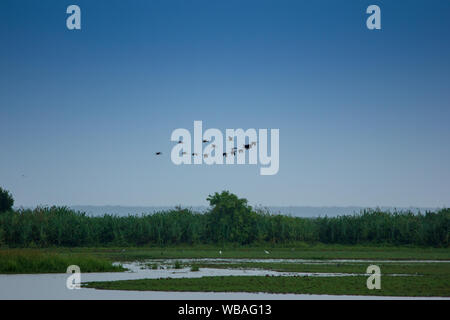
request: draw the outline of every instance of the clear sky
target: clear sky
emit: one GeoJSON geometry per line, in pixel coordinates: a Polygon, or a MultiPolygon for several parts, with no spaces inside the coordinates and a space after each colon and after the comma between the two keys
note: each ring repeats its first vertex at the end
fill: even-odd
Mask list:
{"type": "Polygon", "coordinates": [[[363,206],[450,206],[450,1],[305,1],[267,0],[53,1],[1,0],[0,5],[0,185],[14,193],[17,205],[55,204],[60,205],[203,205],[208,194],[226,189],[249,199],[250,203],[266,205],[363,206]],[[257,165],[233,166],[176,166],[170,161],[171,133],[176,128],[193,129],[193,120],[202,120],[204,128],[280,128],[280,170],[276,176],[261,176],[257,165]],[[382,30],[366,29],[366,7],[375,3],[381,7],[382,30]],[[71,31],[66,28],[66,9],[71,3],[81,6],[81,30],[71,31]],[[156,157],[155,151],[162,151],[164,156],[156,157]]]}

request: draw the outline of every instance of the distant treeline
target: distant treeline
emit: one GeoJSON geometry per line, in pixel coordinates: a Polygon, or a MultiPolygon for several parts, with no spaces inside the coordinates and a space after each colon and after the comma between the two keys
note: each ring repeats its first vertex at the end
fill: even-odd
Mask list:
{"type": "Polygon", "coordinates": [[[375,244],[416,245],[448,247],[450,230],[450,209],[443,209],[439,211],[422,214],[415,214],[411,212],[383,212],[379,210],[367,210],[357,214],[335,217],[304,218],[270,214],[254,210],[247,205],[247,201],[227,192],[208,197],[213,209],[205,213],[197,213],[181,208],[149,215],[120,217],[111,215],[93,217],[62,207],[58,207],[15,210],[0,213],[0,245],[7,245],[12,247],[33,246],[43,247],[50,246],[94,246],[107,245],[128,246],[192,244],[240,244],[308,242],[317,242],[333,244],[375,244]]]}

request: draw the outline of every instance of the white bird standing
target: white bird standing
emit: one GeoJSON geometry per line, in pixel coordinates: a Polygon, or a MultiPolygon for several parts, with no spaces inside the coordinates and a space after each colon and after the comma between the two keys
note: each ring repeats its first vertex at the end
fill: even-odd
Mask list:
{"type": "Polygon", "coordinates": [[[222,251],[220,249],[219,254],[222,255],[222,251]]]}
{"type": "Polygon", "coordinates": [[[268,254],[270,253],[266,250],[263,251],[267,254],[268,254]]]}

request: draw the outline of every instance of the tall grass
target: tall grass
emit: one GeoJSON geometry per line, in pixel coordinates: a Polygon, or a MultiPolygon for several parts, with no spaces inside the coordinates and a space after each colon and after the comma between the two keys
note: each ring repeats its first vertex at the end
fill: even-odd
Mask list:
{"type": "Polygon", "coordinates": [[[113,245],[124,246],[192,244],[236,243],[241,244],[305,242],[319,242],[333,244],[381,244],[435,246],[448,247],[450,230],[450,209],[443,209],[439,211],[422,214],[414,214],[410,212],[385,212],[378,210],[366,210],[358,214],[337,217],[309,218],[292,217],[252,211],[245,214],[244,220],[241,216],[230,219],[225,223],[219,223],[211,213],[201,214],[185,209],[179,209],[147,215],[122,217],[109,215],[98,217],[91,217],[64,207],[51,207],[11,211],[0,214],[0,245],[12,247],[85,246],[113,245]]]}
{"type": "Polygon", "coordinates": [[[112,272],[125,270],[120,266],[113,266],[111,262],[100,258],[83,255],[69,255],[50,253],[44,253],[37,250],[0,250],[0,273],[65,273],[68,266],[73,265],[79,266],[82,272],[104,272],[108,271],[112,272]]]}

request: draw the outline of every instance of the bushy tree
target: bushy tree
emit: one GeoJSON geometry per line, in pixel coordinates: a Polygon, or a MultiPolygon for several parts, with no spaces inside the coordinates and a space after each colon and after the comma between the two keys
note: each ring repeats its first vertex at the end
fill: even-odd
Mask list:
{"type": "Polygon", "coordinates": [[[208,219],[207,228],[208,237],[215,242],[231,242],[245,244],[252,242],[256,236],[256,231],[252,229],[256,228],[256,214],[248,204],[246,199],[240,198],[226,190],[221,193],[215,193],[207,198],[212,208],[207,214],[208,219]]]}
{"type": "Polygon", "coordinates": [[[4,212],[12,209],[12,208],[14,204],[14,200],[10,192],[6,190],[5,190],[0,187],[0,212],[4,212]]]}

